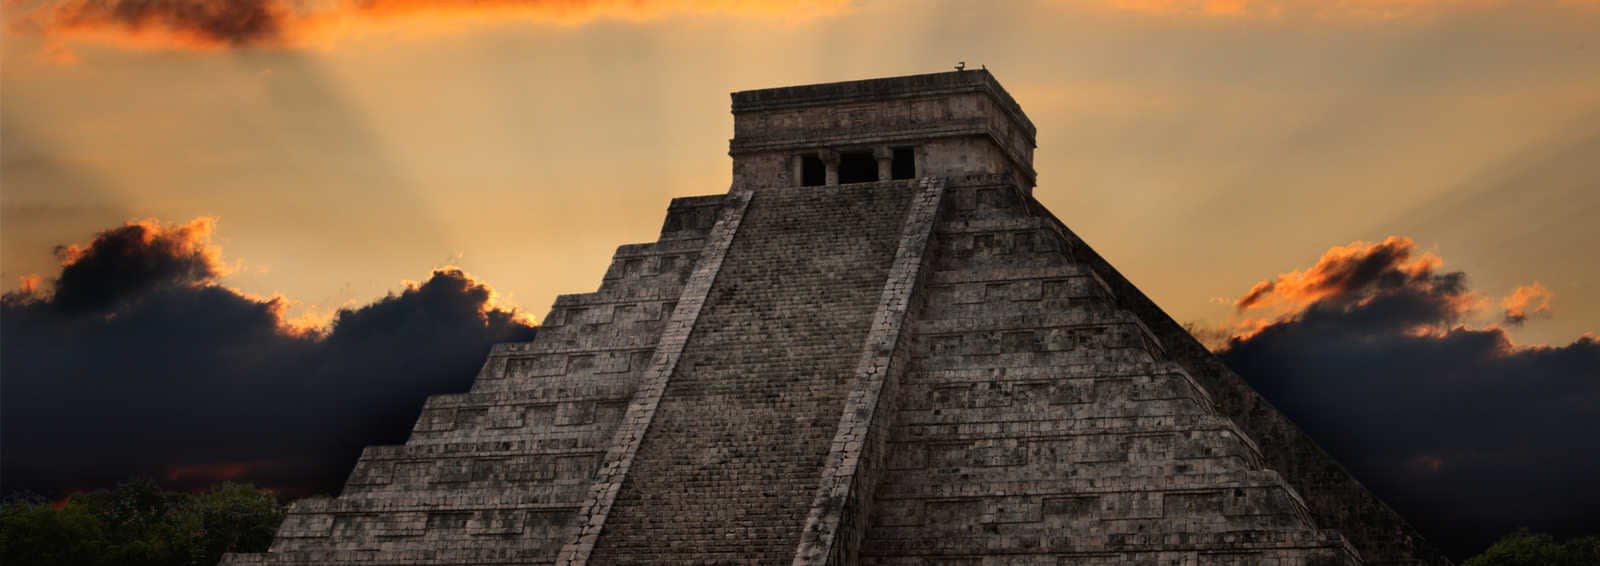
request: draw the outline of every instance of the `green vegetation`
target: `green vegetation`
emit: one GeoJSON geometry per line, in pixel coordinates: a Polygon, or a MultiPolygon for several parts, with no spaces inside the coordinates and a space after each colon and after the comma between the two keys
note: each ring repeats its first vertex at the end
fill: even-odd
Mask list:
{"type": "Polygon", "coordinates": [[[17,500],[0,507],[0,563],[9,566],[55,565],[60,566],[215,566],[225,552],[264,552],[285,512],[272,493],[248,485],[225,483],[206,492],[193,494],[164,491],[149,479],[124,483],[113,489],[73,495],[55,505],[35,500],[17,500]]]}
{"type": "MultiPolygon", "coordinates": [[[[56,505],[36,500],[16,500],[0,506],[0,564],[7,566],[213,566],[228,552],[265,552],[286,510],[272,493],[245,484],[225,483],[205,492],[193,494],[165,491],[149,480],[135,480],[111,489],[73,495],[56,505]]],[[[1520,530],[1501,539],[1483,553],[1464,562],[1461,566],[1600,566],[1600,536],[1579,537],[1561,543],[1548,536],[1520,530]]]]}
{"type": "Polygon", "coordinates": [[[1466,561],[1462,566],[1591,566],[1600,565],[1600,536],[1593,536],[1574,538],[1558,544],[1551,536],[1523,531],[1518,531],[1502,538],[1482,553],[1466,561]]]}

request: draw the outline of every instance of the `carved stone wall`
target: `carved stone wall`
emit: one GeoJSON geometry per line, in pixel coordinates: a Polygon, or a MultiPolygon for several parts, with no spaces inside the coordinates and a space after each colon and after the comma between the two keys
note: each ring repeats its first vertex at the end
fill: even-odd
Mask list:
{"type": "Polygon", "coordinates": [[[658,410],[603,529],[591,562],[597,564],[772,564],[788,562],[793,555],[889,267],[897,248],[913,188],[909,182],[777,189],[755,192],[677,369],[668,382],[658,410]]]}
{"type": "Polygon", "coordinates": [[[1035,200],[1028,207],[1046,217],[1072,246],[1078,259],[1101,275],[1121,307],[1135,314],[1164,344],[1169,358],[1201,387],[1213,401],[1218,413],[1237,425],[1245,435],[1260,444],[1263,465],[1282,474],[1303,497],[1313,518],[1322,526],[1339,531],[1356,547],[1366,565],[1445,565],[1451,562],[1416,532],[1402,517],[1371,493],[1292,422],[1270,404],[1112,266],[1035,200]]]}
{"type": "Polygon", "coordinates": [[[734,184],[730,194],[673,199],[657,242],[620,246],[597,292],[559,297],[533,343],[496,345],[469,392],[429,398],[406,444],[367,448],[338,497],[296,501],[268,553],[227,556],[234,565],[837,564],[1006,566],[1016,564],[1274,565],[1443,564],[1449,563],[1031,196],[1033,126],[989,73],[970,71],[735,93],[734,184]],[[795,152],[839,149],[915,144],[919,180],[794,187],[795,152]]]}
{"type": "Polygon", "coordinates": [[[405,445],[367,447],[338,497],[306,499],[294,502],[268,553],[225,557],[223,564],[349,564],[378,565],[549,564],[577,531],[573,516],[592,486],[597,470],[680,297],[684,282],[698,263],[713,225],[725,212],[728,196],[674,199],[658,242],[620,246],[597,292],[558,297],[534,342],[496,345],[469,392],[430,397],[405,445]]]}
{"type": "Polygon", "coordinates": [[[819,151],[869,150],[891,146],[914,145],[920,148],[918,176],[946,176],[1011,173],[1025,186],[1031,187],[1036,175],[1032,166],[1035,130],[1020,108],[986,70],[969,71],[734,93],[735,136],[729,145],[734,160],[734,187],[746,189],[799,185],[790,162],[794,156],[819,151]]]}
{"type": "Polygon", "coordinates": [[[1074,260],[1071,244],[1046,219],[1030,215],[1022,188],[994,177],[953,181],[932,246],[933,262],[915,320],[911,367],[900,383],[883,481],[878,487],[863,548],[862,564],[1036,564],[1042,560],[1070,564],[1356,564],[1359,559],[1338,533],[1319,529],[1296,492],[1263,465],[1259,448],[1215,408],[1204,390],[1167,357],[1160,343],[1133,312],[1123,310],[1095,270],[1074,260]]]}

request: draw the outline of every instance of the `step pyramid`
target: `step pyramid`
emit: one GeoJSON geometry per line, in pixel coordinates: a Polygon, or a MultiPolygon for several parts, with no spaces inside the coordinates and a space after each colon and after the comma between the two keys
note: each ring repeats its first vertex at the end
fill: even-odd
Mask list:
{"type": "Polygon", "coordinates": [[[1034,125],[988,71],[956,72],[735,92],[734,182],[727,194],[673,199],[657,242],[620,246],[597,292],[558,297],[534,342],[496,345],[469,392],[430,397],[405,445],[366,448],[339,497],[296,501],[267,553],[228,555],[223,564],[448,565],[532,564],[1221,565],[1449,564],[1444,558],[1034,198],[1034,125]]]}

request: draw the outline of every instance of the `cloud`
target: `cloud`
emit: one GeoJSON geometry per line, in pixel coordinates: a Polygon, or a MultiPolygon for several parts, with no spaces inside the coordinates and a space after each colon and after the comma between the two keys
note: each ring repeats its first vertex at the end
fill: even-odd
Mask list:
{"type": "Polygon", "coordinates": [[[1458,272],[1440,273],[1443,261],[1433,254],[1416,254],[1414,242],[1409,238],[1391,236],[1378,244],[1358,242],[1330,249],[1309,269],[1292,271],[1258,283],[1233,303],[1239,312],[1258,309],[1298,312],[1313,306],[1336,308],[1357,307],[1375,302],[1384,303],[1379,310],[1404,315],[1388,319],[1395,322],[1423,320],[1442,323],[1453,323],[1476,306],[1479,301],[1465,286],[1464,275],[1458,272]]]}
{"type": "MultiPolygon", "coordinates": [[[[453,24],[462,20],[526,22],[559,25],[578,25],[600,20],[648,21],[673,15],[713,15],[773,19],[807,19],[836,12],[846,7],[846,0],[322,0],[313,2],[300,0],[64,0],[48,2],[25,15],[21,26],[58,40],[87,40],[126,47],[189,50],[206,50],[251,47],[297,47],[331,40],[365,28],[399,24],[453,24]]],[[[51,50],[56,56],[65,53],[58,44],[51,50]]]]}
{"type": "Polygon", "coordinates": [[[1521,325],[1531,316],[1551,316],[1550,304],[1553,294],[1545,286],[1538,282],[1529,285],[1518,287],[1509,295],[1503,299],[1504,315],[1503,319],[1506,324],[1515,325],[1521,325]]]}
{"type": "MultiPolygon", "coordinates": [[[[1410,238],[1390,238],[1378,244],[1354,244],[1333,248],[1311,267],[1262,282],[1235,302],[1242,308],[1281,309],[1276,317],[1228,340],[1218,353],[1224,361],[1435,542],[1459,555],[1481,548],[1496,536],[1519,526],[1565,533],[1592,532],[1600,528],[1600,450],[1588,433],[1600,427],[1600,343],[1590,334],[1563,345],[1519,346],[1498,326],[1474,328],[1460,322],[1475,303],[1462,272],[1441,272],[1439,258],[1416,254],[1410,238]]],[[[1541,294],[1530,285],[1518,300],[1526,313],[1538,312],[1541,294]]]]}
{"type": "Polygon", "coordinates": [[[151,41],[191,47],[259,45],[274,43],[282,39],[295,11],[289,0],[71,0],[48,4],[34,14],[53,33],[68,36],[113,37],[119,35],[130,42],[151,41]]]}
{"type": "Polygon", "coordinates": [[[219,249],[210,242],[215,219],[201,218],[186,224],[168,227],[152,220],[136,221],[101,233],[87,246],[70,245],[56,248],[56,255],[63,261],[61,272],[55,281],[51,305],[67,313],[105,310],[123,298],[140,296],[149,289],[165,286],[209,284],[226,272],[219,249]]]}
{"type": "Polygon", "coordinates": [[[530,340],[535,329],[518,310],[496,304],[492,288],[458,269],[445,268],[369,304],[337,311],[328,327],[299,328],[283,318],[287,299],[254,297],[221,285],[222,253],[209,239],[215,223],[204,219],[177,226],[142,220],[101,232],[87,244],[61,248],[62,267],[55,277],[0,297],[0,406],[1,480],[5,493],[23,489],[47,493],[102,486],[136,474],[162,478],[179,487],[204,485],[220,479],[246,479],[295,495],[335,490],[363,445],[402,442],[427,395],[467,389],[493,342],[530,340]]]}
{"type": "MultiPolygon", "coordinates": [[[[49,40],[39,55],[43,60],[71,65],[80,58],[67,44],[85,42],[132,49],[207,51],[247,48],[299,48],[330,45],[348,36],[397,29],[408,31],[455,31],[468,28],[467,24],[490,25],[512,23],[571,26],[603,21],[647,22],[673,17],[726,17],[777,22],[806,21],[849,11],[852,0],[44,0],[31,9],[12,9],[11,29],[39,34],[49,40]]],[[[1128,13],[1163,18],[1188,18],[1260,21],[1314,20],[1375,21],[1426,21],[1443,15],[1496,10],[1574,14],[1584,17],[1600,16],[1600,0],[1226,0],[1057,0],[1061,5],[1101,12],[1128,13]]]]}

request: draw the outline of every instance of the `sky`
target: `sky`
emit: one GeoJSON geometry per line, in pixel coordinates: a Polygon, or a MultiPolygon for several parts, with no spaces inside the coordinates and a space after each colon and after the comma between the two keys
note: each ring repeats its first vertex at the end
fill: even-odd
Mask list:
{"type": "MultiPolygon", "coordinates": [[[[556,295],[597,288],[615,246],[656,238],[669,198],[728,190],[729,91],[987,66],[1039,126],[1036,196],[1179,321],[1192,323],[1230,362],[1307,428],[1329,431],[1353,415],[1314,401],[1345,397],[1365,423],[1426,425],[1382,420],[1406,407],[1369,403],[1372,395],[1458,394],[1476,409],[1451,413],[1434,425],[1483,423],[1486,415],[1520,415],[1536,402],[1496,413],[1482,407],[1531,390],[1559,403],[1540,423],[1506,419],[1506,435],[1562,431],[1549,415],[1600,424],[1600,367],[1590,333],[1600,331],[1600,2],[1591,0],[1212,0],[818,1],[483,0],[4,0],[3,64],[0,64],[0,288],[6,291],[5,387],[60,394],[61,380],[30,382],[17,376],[114,374],[115,368],[22,358],[19,343],[71,358],[63,343],[118,345],[111,337],[172,323],[175,313],[240,314],[217,324],[239,332],[193,329],[187,351],[167,343],[107,361],[129,367],[205,347],[266,343],[284,365],[244,374],[268,380],[273,372],[349,374],[327,365],[337,358],[388,363],[367,345],[379,340],[430,342],[418,325],[476,329],[418,366],[451,376],[405,390],[417,394],[460,388],[481,358],[480,348],[509,336],[528,336],[556,295]],[[1326,367],[1389,378],[1379,383],[1346,380],[1326,367]],[[1272,375],[1297,375],[1324,388],[1284,387],[1272,375]],[[1344,340],[1336,361],[1305,345],[1344,340]],[[83,313],[116,314],[126,325],[83,322],[83,313]],[[1457,351],[1421,371],[1405,361],[1457,351]],[[1390,336],[1395,349],[1373,350],[1363,337],[1390,336]]],[[[1392,487],[1478,457],[1457,481],[1410,503],[1419,509],[1485,486],[1485,452],[1447,442],[1383,445],[1344,456],[1392,487]]],[[[145,469],[173,478],[214,479],[241,475],[240,456],[169,441],[149,461],[106,469],[107,476],[145,469]]],[[[348,438],[325,453],[296,451],[250,456],[273,462],[257,478],[305,475],[287,463],[353,459],[352,445],[403,434],[403,425],[329,424],[334,407],[308,408],[324,426],[349,426],[348,438]]],[[[188,372],[194,381],[164,379],[159,371],[129,373],[140,390],[228,395],[194,385],[264,352],[219,356],[188,372]]],[[[1532,509],[1497,508],[1485,533],[1533,516],[1553,529],[1594,524],[1533,497],[1532,509]]],[[[283,393],[366,401],[361,385],[304,382],[283,393]]],[[[372,422],[403,423],[419,399],[373,405],[372,422]]],[[[1566,447],[1537,443],[1525,460],[1558,453],[1566,447]]],[[[8,448],[16,448],[16,406],[4,427],[8,448]]],[[[1580,453],[1571,470],[1588,470],[1600,454],[1580,453]]],[[[164,422],[148,431],[189,430],[194,422],[164,422]]],[[[343,473],[292,488],[321,490],[343,473]]],[[[1355,446],[1354,437],[1318,437],[1325,444],[1355,446]]],[[[41,420],[61,406],[33,406],[41,420]]]]}

